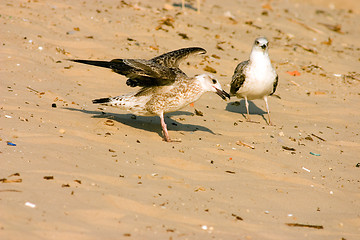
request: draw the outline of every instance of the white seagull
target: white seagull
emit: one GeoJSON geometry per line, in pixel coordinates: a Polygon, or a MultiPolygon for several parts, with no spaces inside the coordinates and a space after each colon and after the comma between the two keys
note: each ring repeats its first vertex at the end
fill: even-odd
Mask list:
{"type": "Polygon", "coordinates": [[[276,90],[278,83],[278,76],[271,63],[268,53],[268,40],[264,37],[260,37],[255,39],[250,56],[249,60],[241,62],[236,68],[232,77],[230,93],[233,97],[235,95],[239,98],[244,98],[247,112],[247,121],[251,122],[249,114],[249,107],[248,100],[260,99],[264,99],[266,108],[268,115],[268,124],[272,125],[270,118],[270,114],[268,105],[267,96],[272,95],[276,90]]]}
{"type": "Polygon", "coordinates": [[[205,49],[196,47],[185,48],[169,52],[149,60],[139,59],[116,59],[109,61],[79,60],[69,59],[71,61],[109,68],[115,72],[128,78],[126,84],[132,87],[140,86],[142,88],[138,91],[114,97],[96,99],[92,102],[117,107],[121,109],[129,111],[136,115],[147,116],[154,116],[158,115],[160,117],[164,140],[168,142],[172,141],[169,136],[167,128],[164,119],[164,113],[176,111],[199,99],[204,93],[209,91],[217,93],[222,99],[230,98],[230,95],[222,89],[220,83],[212,75],[206,74],[197,75],[194,77],[188,77],[179,67],[180,62],[191,54],[207,53],[205,49]]]}

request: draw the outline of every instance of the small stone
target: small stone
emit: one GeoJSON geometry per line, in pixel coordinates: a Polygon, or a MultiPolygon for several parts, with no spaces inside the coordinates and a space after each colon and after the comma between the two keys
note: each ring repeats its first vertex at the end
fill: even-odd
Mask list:
{"type": "Polygon", "coordinates": [[[213,68],[207,65],[203,70],[211,73],[216,73],[217,71],[213,68]]]}
{"type": "Polygon", "coordinates": [[[195,115],[199,116],[203,116],[203,112],[199,110],[195,109],[195,115]]]}

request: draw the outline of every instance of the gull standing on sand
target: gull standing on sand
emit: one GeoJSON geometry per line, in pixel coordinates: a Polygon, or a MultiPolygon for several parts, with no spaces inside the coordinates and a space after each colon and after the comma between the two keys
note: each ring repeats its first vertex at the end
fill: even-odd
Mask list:
{"type": "Polygon", "coordinates": [[[179,67],[180,62],[190,55],[195,54],[202,54],[207,53],[205,49],[197,47],[190,48],[185,48],[166,53],[149,60],[139,59],[114,59],[110,61],[78,60],[71,59],[71,61],[103,67],[112,69],[116,73],[126,76],[128,79],[126,83],[129,86],[134,87],[138,86],[142,87],[139,91],[109,98],[102,98],[93,100],[93,103],[98,103],[110,106],[114,106],[131,112],[136,115],[147,116],[153,116],[157,115],[160,117],[164,140],[168,142],[172,141],[169,136],[164,119],[164,113],[176,111],[199,99],[207,91],[218,93],[217,94],[226,101],[226,97],[230,98],[230,95],[222,89],[220,83],[212,75],[206,74],[197,75],[194,77],[188,77],[179,67]]]}
{"type": "Polygon", "coordinates": [[[235,95],[239,98],[244,98],[247,112],[247,121],[251,121],[249,115],[249,107],[248,100],[259,99],[264,99],[266,108],[268,115],[268,124],[272,125],[270,118],[270,113],[268,105],[267,96],[272,95],[276,90],[278,83],[278,76],[271,63],[268,53],[268,40],[264,37],[260,37],[255,39],[250,56],[249,60],[241,62],[236,68],[232,77],[230,94],[234,96],[235,95]]]}

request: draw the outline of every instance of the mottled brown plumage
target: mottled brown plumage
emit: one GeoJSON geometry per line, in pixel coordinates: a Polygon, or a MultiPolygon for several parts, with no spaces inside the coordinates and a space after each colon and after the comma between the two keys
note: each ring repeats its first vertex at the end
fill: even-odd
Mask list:
{"type": "Polygon", "coordinates": [[[139,86],[143,87],[139,91],[111,98],[102,98],[93,100],[93,103],[98,103],[118,107],[122,109],[127,110],[137,115],[148,116],[158,115],[160,117],[165,141],[172,141],[169,137],[166,125],[164,119],[164,113],[176,111],[199,99],[203,93],[210,91],[214,92],[224,99],[230,98],[229,94],[222,90],[220,83],[212,76],[207,74],[198,75],[194,77],[188,77],[179,67],[180,62],[191,54],[202,53],[207,52],[201,48],[184,48],[164,54],[149,60],[137,59],[116,59],[109,62],[84,60],[71,60],[76,62],[110,68],[115,72],[124,75],[129,78],[126,83],[130,86],[139,86]]]}

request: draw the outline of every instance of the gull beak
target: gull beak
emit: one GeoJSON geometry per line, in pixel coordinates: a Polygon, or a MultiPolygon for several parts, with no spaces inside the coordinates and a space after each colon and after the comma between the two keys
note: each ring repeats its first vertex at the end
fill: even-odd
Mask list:
{"type": "Polygon", "coordinates": [[[226,91],[218,89],[219,88],[215,88],[216,90],[216,94],[217,94],[224,100],[226,100],[226,97],[230,99],[230,96],[226,91]]]}
{"type": "Polygon", "coordinates": [[[264,50],[265,50],[267,46],[268,45],[264,44],[260,46],[262,47],[261,48],[264,50]]]}

